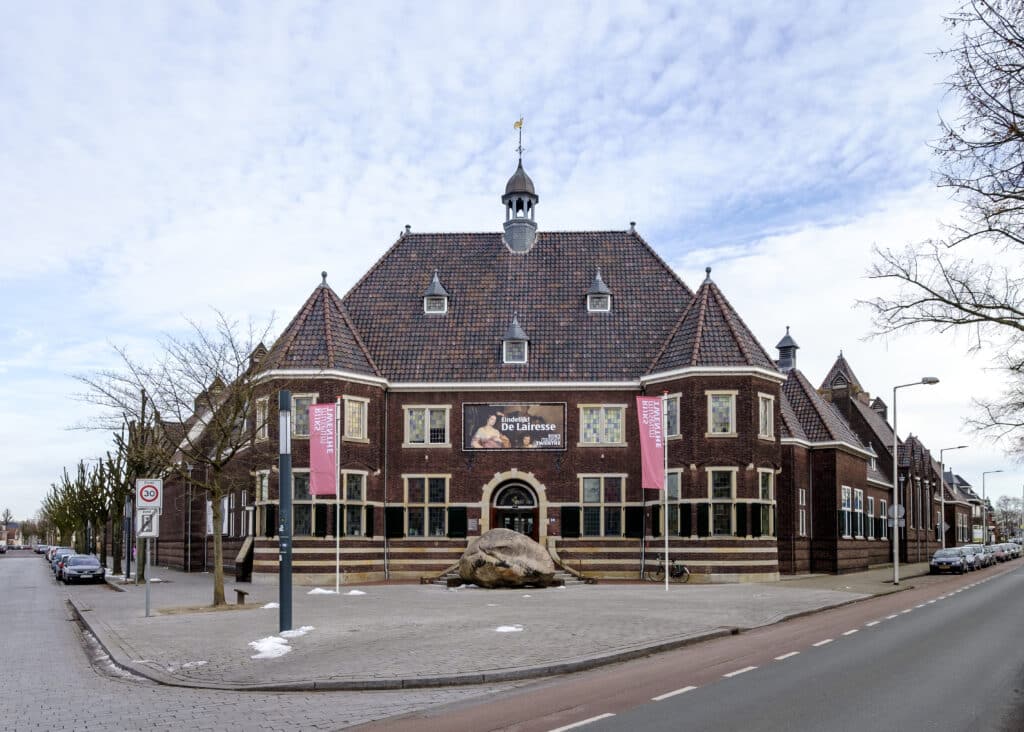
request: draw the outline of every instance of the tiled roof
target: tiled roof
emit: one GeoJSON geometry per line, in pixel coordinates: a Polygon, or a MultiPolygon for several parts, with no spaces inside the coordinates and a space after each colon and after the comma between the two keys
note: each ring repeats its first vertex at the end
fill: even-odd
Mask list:
{"type": "Polygon", "coordinates": [[[837,376],[842,376],[846,383],[855,386],[857,390],[862,390],[860,384],[841,351],[839,356],[826,376],[820,388],[823,389],[829,389],[833,387],[833,382],[837,376]]]}
{"type": "Polygon", "coordinates": [[[780,434],[781,438],[794,438],[806,441],[809,441],[792,406],[783,391],[781,395],[780,406],[780,411],[782,419],[780,434]]]}
{"type": "Polygon", "coordinates": [[[783,395],[790,405],[808,440],[812,442],[842,442],[861,449],[865,448],[834,406],[823,399],[798,369],[793,369],[787,373],[787,379],[782,386],[783,395]]]}
{"type": "Polygon", "coordinates": [[[680,318],[664,347],[650,368],[651,373],[686,367],[715,366],[746,366],[777,370],[775,364],[712,280],[709,269],[707,277],[680,318]]]}
{"type": "MultiPolygon", "coordinates": [[[[339,298],[327,284],[325,274],[324,281],[317,287],[259,364],[261,369],[336,369],[374,376],[379,373],[352,325],[339,298]]],[[[421,287],[416,290],[416,301],[420,302],[421,287]]]]}
{"type": "Polygon", "coordinates": [[[876,412],[867,405],[855,398],[850,401],[862,416],[882,446],[884,446],[887,455],[891,456],[892,452],[893,434],[891,426],[876,412]]]}
{"type": "Polygon", "coordinates": [[[394,381],[452,381],[635,380],[645,373],[694,294],[637,234],[626,231],[599,232],[540,232],[530,251],[512,253],[502,242],[500,233],[408,234],[399,239],[343,298],[344,308],[382,375],[394,381]],[[503,364],[502,339],[514,314],[530,339],[528,364],[503,364]],[[436,269],[450,297],[447,315],[424,314],[421,296],[436,269]],[[587,313],[586,294],[597,270],[615,295],[611,312],[587,313]]]}

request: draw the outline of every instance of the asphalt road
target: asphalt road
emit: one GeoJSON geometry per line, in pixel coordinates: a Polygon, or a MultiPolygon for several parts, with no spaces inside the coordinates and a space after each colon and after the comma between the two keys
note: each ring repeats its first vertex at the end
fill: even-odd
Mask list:
{"type": "Polygon", "coordinates": [[[1024,730],[1024,648],[1019,633],[1024,614],[1024,560],[967,575],[914,578],[915,588],[680,650],[511,691],[483,704],[467,702],[370,725],[367,729],[408,730],[618,730],[765,730],[806,731],[943,730],[973,732],[1024,730]]]}
{"type": "MultiPolygon", "coordinates": [[[[172,688],[124,674],[103,661],[102,654],[83,632],[64,604],[69,589],[55,582],[44,560],[30,551],[11,551],[0,558],[0,730],[233,730],[263,730],[334,729],[466,699],[491,696],[512,687],[508,685],[385,692],[253,693],[172,688]]],[[[113,592],[104,584],[71,588],[74,593],[113,592]]]]}

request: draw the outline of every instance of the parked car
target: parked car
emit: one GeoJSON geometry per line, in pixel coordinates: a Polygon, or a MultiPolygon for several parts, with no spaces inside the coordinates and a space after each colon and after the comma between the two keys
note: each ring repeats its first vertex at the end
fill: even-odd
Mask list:
{"type": "Polygon", "coordinates": [[[0,554],[5,554],[7,551],[7,545],[5,544],[0,544],[0,554]]]}
{"type": "Polygon", "coordinates": [[[105,569],[94,555],[73,554],[66,557],[61,572],[61,579],[66,584],[74,582],[105,582],[105,569]]]}
{"type": "Polygon", "coordinates": [[[966,546],[960,547],[964,552],[968,565],[968,569],[971,571],[982,568],[983,555],[979,556],[977,545],[964,545],[966,546]]]}
{"type": "Polygon", "coordinates": [[[64,566],[64,562],[67,558],[75,553],[73,549],[67,548],[56,551],[54,555],[54,559],[51,565],[54,573],[55,579],[60,580],[62,577],[62,571],[64,566]]]}
{"type": "Polygon", "coordinates": [[[978,545],[977,549],[983,557],[983,562],[982,566],[988,567],[994,565],[996,561],[995,555],[990,545],[978,545]]]}
{"type": "Polygon", "coordinates": [[[49,546],[44,544],[39,544],[34,548],[35,553],[45,555],[49,548],[49,546]]]}
{"type": "Polygon", "coordinates": [[[1012,558],[1020,558],[1022,554],[1022,548],[1020,544],[1011,542],[1008,546],[1010,547],[1012,558]]]}
{"type": "Polygon", "coordinates": [[[937,574],[945,572],[963,574],[969,571],[967,558],[963,549],[958,547],[937,550],[930,561],[930,574],[937,574]]]}
{"type": "Polygon", "coordinates": [[[1005,550],[1002,544],[993,544],[986,547],[991,552],[995,562],[1005,562],[1008,558],[1005,550]]]}

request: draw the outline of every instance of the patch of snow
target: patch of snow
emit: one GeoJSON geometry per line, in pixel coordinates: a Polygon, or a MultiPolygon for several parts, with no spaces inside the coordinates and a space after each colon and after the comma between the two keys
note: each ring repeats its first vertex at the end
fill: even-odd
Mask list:
{"type": "Polygon", "coordinates": [[[165,581],[157,577],[148,578],[151,583],[157,583],[165,581]]]}
{"type": "Polygon", "coordinates": [[[333,590],[329,590],[321,588],[315,588],[310,591],[306,594],[313,595],[331,595],[338,594],[333,590]]]}
{"type": "Polygon", "coordinates": [[[315,629],[313,626],[303,626],[297,629],[282,631],[279,636],[286,638],[293,638],[300,637],[315,629]]]}
{"type": "Polygon", "coordinates": [[[362,591],[354,589],[349,591],[346,595],[351,596],[359,596],[367,594],[363,591],[362,591]]]}
{"type": "Polygon", "coordinates": [[[184,669],[199,667],[208,663],[208,661],[203,660],[199,661],[190,662],[182,664],[181,668],[184,669]]]}
{"type": "Polygon", "coordinates": [[[531,598],[532,596],[528,594],[525,594],[521,597],[526,598],[531,598]]]}
{"type": "Polygon", "coordinates": [[[274,658],[282,656],[288,653],[291,649],[286,639],[275,636],[271,636],[255,641],[251,642],[247,645],[257,651],[256,655],[250,657],[254,659],[274,658]]]}
{"type": "Polygon", "coordinates": [[[495,629],[496,632],[502,633],[519,632],[523,631],[523,626],[519,624],[507,626],[500,626],[495,629]]]}
{"type": "Polygon", "coordinates": [[[279,604],[276,602],[270,602],[261,607],[263,608],[261,609],[275,609],[279,608],[279,604]]]}
{"type": "Polygon", "coordinates": [[[488,602],[487,607],[498,607],[499,605],[495,603],[489,603],[488,602]]]}

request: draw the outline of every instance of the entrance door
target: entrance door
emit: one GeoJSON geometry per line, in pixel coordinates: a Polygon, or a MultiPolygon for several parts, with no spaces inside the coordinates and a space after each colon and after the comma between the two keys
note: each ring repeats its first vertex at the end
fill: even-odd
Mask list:
{"type": "Polygon", "coordinates": [[[521,483],[513,483],[499,489],[496,493],[492,514],[492,526],[512,530],[531,537],[534,541],[538,541],[538,508],[536,498],[530,488],[521,483]]]}

